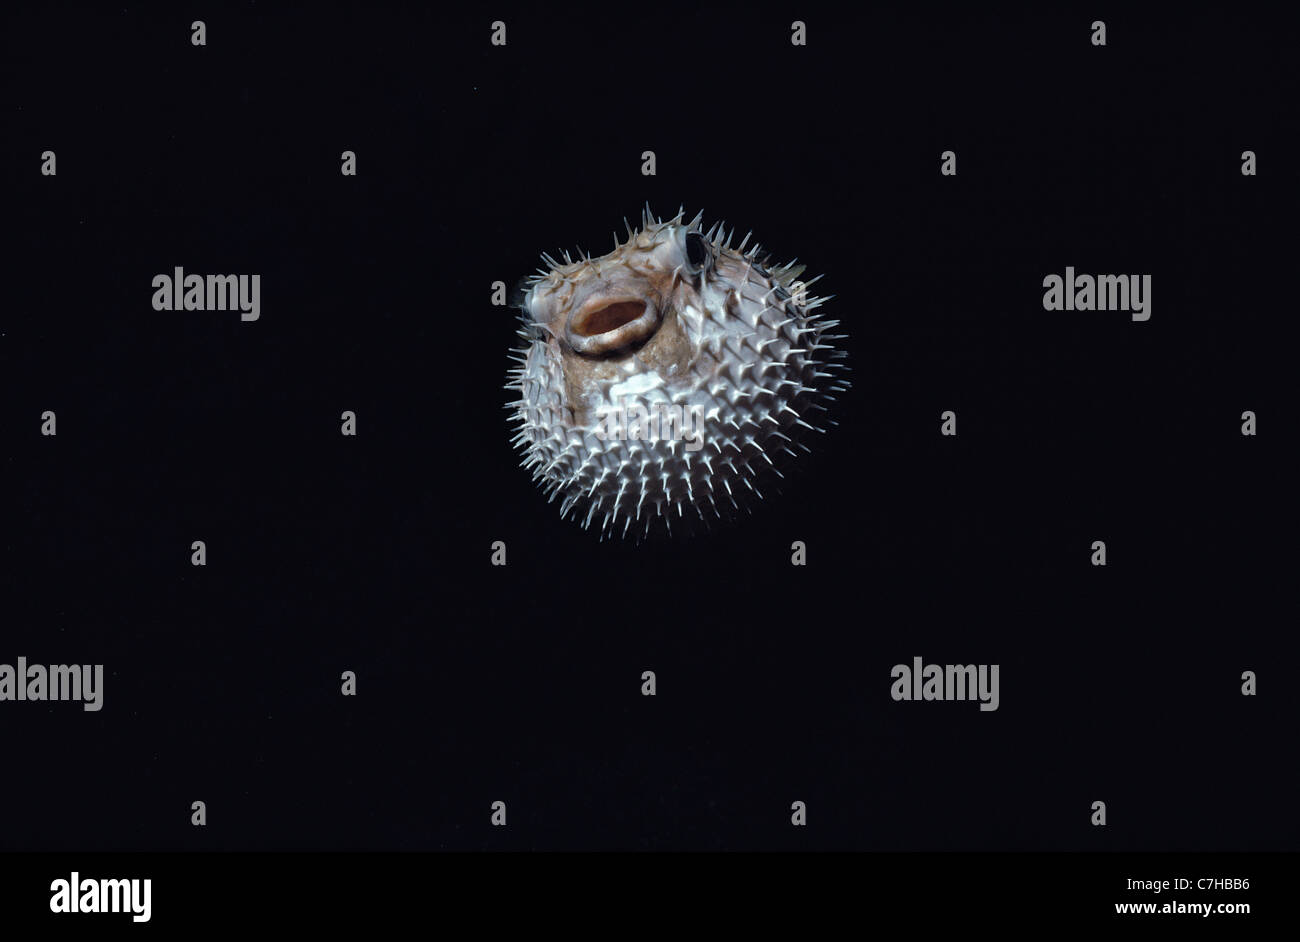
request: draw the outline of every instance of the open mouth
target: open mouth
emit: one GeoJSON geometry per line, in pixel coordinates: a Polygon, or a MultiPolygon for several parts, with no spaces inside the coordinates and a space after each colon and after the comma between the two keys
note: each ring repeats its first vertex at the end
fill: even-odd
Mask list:
{"type": "Polygon", "coordinates": [[[590,311],[583,312],[575,319],[572,329],[579,337],[590,337],[613,331],[641,317],[646,308],[645,302],[631,301],[622,301],[609,304],[590,311]]]}
{"type": "Polygon", "coordinates": [[[570,317],[566,331],[568,343],[577,352],[588,355],[601,355],[644,343],[652,336],[660,321],[660,313],[657,306],[641,298],[627,298],[619,299],[595,298],[585,304],[570,317]]]}

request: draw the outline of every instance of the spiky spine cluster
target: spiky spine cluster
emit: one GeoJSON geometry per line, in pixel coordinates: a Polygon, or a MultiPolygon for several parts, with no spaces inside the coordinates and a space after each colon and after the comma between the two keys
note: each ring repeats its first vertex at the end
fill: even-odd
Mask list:
{"type": "MultiPolygon", "coordinates": [[[[782,477],[774,457],[810,451],[800,440],[804,430],[825,431],[815,416],[846,387],[844,353],[834,346],[844,336],[825,333],[839,324],[813,311],[831,297],[791,296],[792,284],[805,268],[793,262],[775,267],[757,244],[746,250],[749,235],[733,250],[731,232],[720,222],[703,234],[718,262],[702,281],[697,301],[676,311],[694,351],[688,376],[665,376],[633,355],[621,366],[619,378],[600,383],[603,405],[612,408],[634,394],[648,410],[662,403],[696,410],[704,416],[703,447],[692,453],[681,440],[602,440],[594,423],[577,423],[573,405],[567,402],[562,359],[555,350],[559,341],[522,313],[524,346],[515,351],[508,387],[520,397],[507,405],[519,426],[513,444],[524,452],[523,464],[552,500],[560,497],[562,518],[578,510],[584,528],[599,522],[602,536],[639,524],[639,535],[649,535],[652,522],[660,519],[671,534],[673,514],[684,519],[689,510],[705,523],[730,516],[762,496],[754,481],[765,469],[782,477]]],[[[580,252],[576,263],[566,251],[564,265],[544,253],[549,270],[539,269],[528,285],[560,288],[592,266],[617,262],[634,247],[650,244],[664,227],[682,225],[682,215],[666,221],[654,218],[646,207],[640,228],[601,260],[580,252]]],[[[699,215],[687,225],[687,231],[701,231],[699,215]]]]}

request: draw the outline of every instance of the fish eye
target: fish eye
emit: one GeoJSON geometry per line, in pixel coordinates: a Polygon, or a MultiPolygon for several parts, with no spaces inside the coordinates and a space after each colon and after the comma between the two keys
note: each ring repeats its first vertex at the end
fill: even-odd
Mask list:
{"type": "Polygon", "coordinates": [[[697,272],[703,269],[711,256],[704,238],[699,232],[688,232],[685,237],[685,248],[687,263],[692,270],[697,272]]]}

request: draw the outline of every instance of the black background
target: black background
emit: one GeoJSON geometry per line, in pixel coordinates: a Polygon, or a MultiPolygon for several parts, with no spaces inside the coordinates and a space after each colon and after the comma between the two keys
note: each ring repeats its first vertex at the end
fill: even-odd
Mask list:
{"type": "Polygon", "coordinates": [[[1261,11],[977,13],[660,8],[495,10],[144,8],[5,10],[5,178],[12,236],[0,341],[8,518],[0,662],[105,664],[104,705],[0,703],[2,849],[834,849],[1295,850],[1295,627],[1286,464],[1291,266],[1281,251],[1294,214],[1290,30],[1261,11]],[[607,248],[647,200],[659,215],[702,209],[809,265],[846,329],[853,383],[830,431],[751,518],[691,541],[603,542],[558,515],[517,465],[503,408],[515,313],[489,304],[493,281],[515,285],[547,250],[607,248]],[[890,700],[890,666],[926,662],[1001,664],[1001,708],[890,700]],[[1152,275],[1152,316],[1042,310],[1042,277],[1065,270],[1152,275]],[[152,311],[153,275],[260,273],[263,313],[152,311]],[[1259,697],[1240,696],[1241,671],[1259,672],[1259,697]],[[793,18],[808,21],[809,46],[790,46],[793,18]],[[358,697],[339,696],[341,671],[357,671],[358,697]],[[808,828],[789,826],[794,799],[808,802],[808,828]],[[358,413],[358,437],[338,434],[343,409],[358,413]],[[496,799],[509,803],[509,827],[488,825],[496,799]],[[939,436],[944,409],[958,412],[958,437],[939,436]],[[1244,409],[1259,414],[1258,438],[1239,434],[1244,409]],[[43,410],[58,412],[58,437],[39,435],[43,410]],[[489,566],[492,541],[507,542],[509,566],[489,566]],[[495,18],[508,21],[507,47],[488,44],[495,18]],[[1090,826],[1092,801],[1107,801],[1109,826],[1090,826]],[[1244,149],[1260,155],[1257,178],[1239,173],[1244,149]],[[208,826],[190,826],[191,801],[207,802],[208,826]],[[1107,20],[1108,46],[1090,45],[1094,18],[1107,20]],[[808,566],[790,566],[791,541],[808,544],[808,566]],[[958,177],[938,173],[945,149],[958,153],[958,177]],[[57,151],[57,177],[39,175],[44,149],[57,151]],[[1089,565],[1095,539],[1107,541],[1108,567],[1089,565]],[[206,20],[207,47],[189,44],[194,18],[206,20]],[[195,539],[207,542],[207,568],[189,565],[195,539]],[[639,695],[645,669],[657,672],[658,696],[639,695]],[[340,175],[340,152],[351,149],[359,175],[340,175]],[[645,149],[656,151],[658,176],[640,175],[645,149]]]}

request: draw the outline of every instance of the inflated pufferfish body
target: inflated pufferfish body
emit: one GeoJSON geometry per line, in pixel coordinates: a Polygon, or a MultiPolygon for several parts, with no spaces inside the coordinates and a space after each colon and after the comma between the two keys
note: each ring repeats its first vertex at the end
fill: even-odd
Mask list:
{"type": "Polygon", "coordinates": [[[804,265],[770,266],[757,245],[747,251],[748,234],[735,250],[720,224],[702,233],[699,219],[654,220],[647,207],[640,228],[606,256],[559,262],[543,254],[547,267],[529,280],[522,307],[524,347],[518,350],[507,387],[520,397],[510,405],[523,461],[552,500],[560,496],[562,518],[575,511],[585,528],[598,521],[602,532],[647,534],[655,520],[671,531],[674,518],[725,519],[761,495],[754,479],[805,447],[799,440],[807,429],[822,430],[816,417],[847,383],[840,378],[843,354],[826,331],[838,324],[811,312],[829,298],[811,298],[798,280],[804,265]]]}

